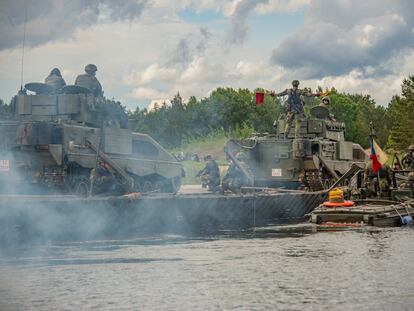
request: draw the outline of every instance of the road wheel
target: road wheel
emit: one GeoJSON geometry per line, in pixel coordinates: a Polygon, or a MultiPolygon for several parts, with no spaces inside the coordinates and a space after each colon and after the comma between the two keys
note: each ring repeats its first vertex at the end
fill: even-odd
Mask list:
{"type": "Polygon", "coordinates": [[[165,192],[164,185],[162,181],[156,181],[154,184],[154,190],[158,192],[165,192]]]}
{"type": "Polygon", "coordinates": [[[152,191],[153,190],[153,186],[151,182],[149,181],[145,181],[142,188],[143,193],[147,193],[152,191]]]}

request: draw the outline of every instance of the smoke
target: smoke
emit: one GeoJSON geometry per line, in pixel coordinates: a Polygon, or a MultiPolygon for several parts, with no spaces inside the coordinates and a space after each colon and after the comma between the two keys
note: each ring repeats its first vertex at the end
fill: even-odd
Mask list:
{"type": "Polygon", "coordinates": [[[145,8],[149,6],[150,0],[127,0],[121,1],[99,0],[41,0],[35,1],[13,0],[4,0],[0,2],[0,35],[2,39],[0,42],[0,50],[16,47],[22,42],[24,30],[25,19],[27,19],[26,32],[26,43],[30,46],[36,46],[42,44],[61,38],[70,37],[76,29],[92,26],[100,20],[118,21],[123,19],[130,20],[138,18],[145,8]]]}
{"type": "Polygon", "coordinates": [[[193,60],[199,56],[203,55],[207,47],[211,37],[211,34],[207,28],[201,27],[197,34],[192,34],[186,37],[179,40],[175,48],[171,54],[170,58],[167,64],[171,66],[177,66],[187,67],[193,60]]]}
{"type": "Polygon", "coordinates": [[[231,15],[230,27],[228,35],[228,39],[230,43],[235,45],[239,45],[243,43],[246,37],[248,29],[247,20],[249,15],[258,5],[263,4],[268,2],[268,0],[241,0],[236,3],[233,13],[231,15]]]}

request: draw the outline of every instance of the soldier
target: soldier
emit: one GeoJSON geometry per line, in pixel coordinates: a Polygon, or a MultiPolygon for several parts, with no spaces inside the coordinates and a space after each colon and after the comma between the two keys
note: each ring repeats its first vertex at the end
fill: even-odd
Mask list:
{"type": "MultiPolygon", "coordinates": [[[[227,190],[231,191],[235,193],[239,193],[242,186],[245,186],[249,184],[249,182],[247,178],[240,168],[232,161],[226,174],[223,179],[222,183],[223,191],[227,190]]],[[[237,162],[238,161],[239,161],[241,165],[245,163],[246,157],[244,153],[240,152],[236,155],[237,162]]]]}
{"type": "Polygon", "coordinates": [[[45,79],[45,83],[53,88],[54,92],[58,91],[66,85],[65,81],[62,77],[60,70],[58,68],[54,68],[51,72],[45,79]]]}
{"type": "Polygon", "coordinates": [[[99,163],[96,168],[92,169],[90,173],[90,181],[92,186],[93,184],[93,193],[95,194],[106,193],[113,191],[114,187],[115,180],[114,176],[110,173],[106,166],[104,162],[99,162],[99,163]]]}
{"type": "Polygon", "coordinates": [[[414,169],[414,146],[413,144],[409,146],[407,154],[406,154],[402,160],[402,163],[405,169],[414,169]]]}
{"type": "Polygon", "coordinates": [[[367,191],[367,196],[371,196],[388,197],[390,196],[390,190],[392,185],[396,185],[393,177],[393,173],[391,169],[387,164],[383,164],[381,168],[380,168],[375,174],[373,170],[372,161],[370,161],[365,165],[364,176],[364,186],[367,191]]]}
{"type": "Polygon", "coordinates": [[[196,177],[200,177],[202,184],[203,188],[207,187],[208,189],[209,190],[214,192],[217,191],[220,185],[220,173],[219,168],[216,162],[212,157],[211,155],[207,155],[204,159],[206,162],[205,168],[203,170],[199,171],[196,177]]]}
{"type": "Polygon", "coordinates": [[[92,93],[93,95],[98,96],[103,96],[102,87],[95,75],[96,75],[97,67],[93,64],[89,64],[85,66],[85,70],[86,74],[84,74],[78,75],[75,81],[75,85],[76,85],[89,89],[92,93]]]}
{"type": "Polygon", "coordinates": [[[398,188],[401,189],[408,189],[414,191],[414,172],[409,172],[407,176],[407,180],[406,180],[399,184],[398,188]]]}
{"type": "Polygon", "coordinates": [[[312,96],[318,96],[318,94],[313,94],[305,90],[298,89],[299,84],[299,80],[292,80],[292,89],[287,89],[280,93],[276,93],[273,91],[269,94],[272,96],[283,96],[288,95],[288,99],[287,101],[288,105],[287,110],[286,122],[284,134],[284,138],[287,139],[288,137],[290,127],[294,119],[296,120],[295,127],[295,138],[299,137],[302,119],[304,116],[303,106],[304,106],[303,96],[311,97],[312,96]]]}
{"type": "MultiPolygon", "coordinates": [[[[322,99],[321,104],[320,102],[319,106],[324,107],[329,110],[330,100],[329,96],[324,96],[322,99]]],[[[335,119],[333,114],[329,113],[328,117],[327,118],[331,121],[335,122],[337,120],[335,119]]]]}

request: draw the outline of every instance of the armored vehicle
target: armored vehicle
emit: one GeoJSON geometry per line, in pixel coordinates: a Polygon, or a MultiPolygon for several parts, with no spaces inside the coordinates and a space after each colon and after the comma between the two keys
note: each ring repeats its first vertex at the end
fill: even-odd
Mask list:
{"type": "Polygon", "coordinates": [[[345,123],[330,120],[328,108],[317,106],[312,108],[310,112],[311,116],[302,121],[299,139],[294,137],[294,128],[290,128],[287,139],[284,139],[285,120],[281,119],[275,122],[276,134],[258,134],[244,140],[230,140],[226,145],[226,152],[233,155],[237,152],[242,151],[248,156],[246,161],[252,172],[251,180],[255,187],[284,187],[290,189],[301,189],[314,191],[328,188],[355,164],[363,168],[368,156],[360,145],[345,140],[345,123]]]}
{"type": "Polygon", "coordinates": [[[132,191],[145,192],[176,192],[180,187],[182,171],[182,166],[176,159],[151,137],[145,134],[132,132],[128,127],[127,116],[120,103],[90,94],[89,90],[79,86],[69,85],[55,93],[44,83],[30,83],[12,99],[13,116],[7,120],[0,121],[0,134],[2,138],[0,145],[0,191],[4,193],[24,193],[28,192],[59,193],[73,193],[82,195],[97,193],[104,179],[107,184],[103,192],[116,190],[123,193],[132,191]],[[112,185],[107,185],[109,179],[112,185]],[[26,90],[32,91],[30,95],[26,90]]]}

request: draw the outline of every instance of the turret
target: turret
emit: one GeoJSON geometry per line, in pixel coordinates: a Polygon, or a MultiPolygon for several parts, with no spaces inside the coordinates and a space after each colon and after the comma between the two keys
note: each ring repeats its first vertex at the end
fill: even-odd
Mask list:
{"type": "Polygon", "coordinates": [[[24,92],[20,92],[14,99],[15,113],[15,119],[24,122],[54,122],[61,121],[84,124],[90,126],[99,128],[103,126],[127,128],[127,117],[119,102],[108,100],[103,97],[97,97],[91,94],[88,89],[79,86],[69,85],[62,88],[61,93],[57,94],[50,89],[46,84],[40,83],[30,83],[25,85],[26,89],[34,93],[29,95],[24,92]]]}

